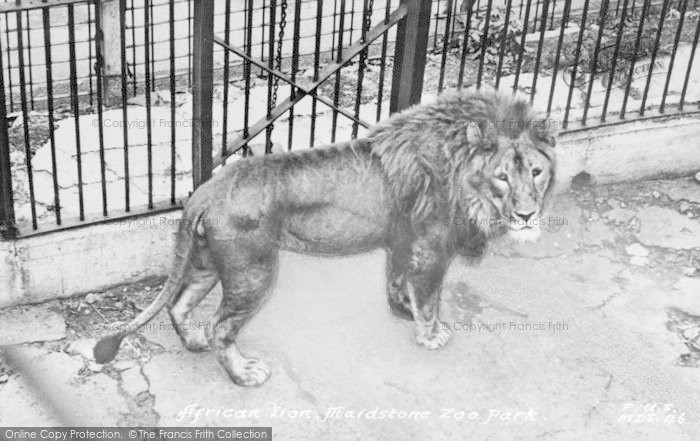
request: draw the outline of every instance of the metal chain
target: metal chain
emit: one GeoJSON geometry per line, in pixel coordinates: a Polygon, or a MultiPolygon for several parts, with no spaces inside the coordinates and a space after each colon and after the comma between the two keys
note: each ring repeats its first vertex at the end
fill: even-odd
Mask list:
{"type": "MultiPolygon", "coordinates": [[[[364,78],[364,70],[366,69],[369,47],[365,47],[360,53],[357,82],[355,106],[355,116],[359,118],[359,111],[361,103],[362,93],[362,85],[364,78]]],[[[373,10],[373,6],[374,0],[369,0],[363,13],[363,19],[361,41],[362,45],[366,43],[366,37],[371,25],[371,17],[373,10]]],[[[352,138],[355,139],[357,137],[358,127],[357,121],[354,121],[352,128],[352,138]]]]}
{"type": "MultiPolygon", "coordinates": [[[[362,45],[367,42],[365,40],[371,26],[371,17],[373,12],[373,8],[374,0],[369,0],[363,19],[363,23],[361,41],[362,45]]],[[[362,76],[363,72],[366,67],[366,62],[368,57],[369,47],[365,47],[360,54],[360,64],[359,75],[362,76]]],[[[361,88],[361,78],[358,78],[358,84],[361,88]]]]}
{"type": "MultiPolygon", "coordinates": [[[[275,60],[276,69],[281,72],[282,58],[282,51],[283,45],[284,31],[286,26],[286,22],[287,8],[288,4],[287,0],[282,0],[281,5],[280,28],[277,44],[275,60]]],[[[279,84],[279,78],[275,76],[273,86],[272,106],[276,106],[279,84]]]]}
{"type": "MultiPolygon", "coordinates": [[[[369,0],[368,7],[368,12],[365,17],[365,21],[363,25],[363,27],[365,38],[370,29],[371,25],[371,19],[373,12],[373,8],[374,0],[369,0]]],[[[363,37],[363,43],[365,42],[363,37]]]]}

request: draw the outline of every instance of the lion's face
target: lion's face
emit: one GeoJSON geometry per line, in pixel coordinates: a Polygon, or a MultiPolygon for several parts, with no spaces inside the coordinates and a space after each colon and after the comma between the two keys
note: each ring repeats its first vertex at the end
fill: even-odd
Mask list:
{"type": "Polygon", "coordinates": [[[488,162],[484,177],[488,182],[487,186],[490,200],[498,212],[501,223],[505,225],[511,236],[519,240],[535,240],[539,235],[542,222],[541,216],[553,178],[553,165],[547,153],[550,146],[536,140],[532,140],[527,132],[516,139],[499,137],[497,149],[488,162]]]}

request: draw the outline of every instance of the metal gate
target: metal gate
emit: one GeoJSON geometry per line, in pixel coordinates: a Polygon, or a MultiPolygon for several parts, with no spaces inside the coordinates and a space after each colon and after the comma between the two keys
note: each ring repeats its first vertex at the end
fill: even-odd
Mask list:
{"type": "MultiPolygon", "coordinates": [[[[202,2],[194,13],[194,57],[193,88],[194,104],[193,113],[198,116],[193,120],[193,177],[195,187],[211,177],[212,170],[225,162],[226,158],[246,147],[250,140],[266,130],[266,154],[271,150],[270,134],[275,121],[288,112],[293,112],[294,105],[308,95],[312,96],[314,106],[320,103],[333,109],[335,118],[340,113],[353,121],[353,137],[357,136],[358,126],[368,127],[369,123],[360,119],[359,110],[363,76],[369,47],[373,42],[386,34],[393,26],[397,26],[390,107],[391,113],[420,102],[430,22],[431,2],[427,0],[402,0],[392,12],[388,4],[385,19],[372,27],[370,18],[373,12],[373,0],[363,0],[361,37],[345,48],[342,31],[338,38],[336,60],[319,71],[317,49],[314,75],[312,82],[304,83],[281,72],[281,50],[282,35],[274,36],[274,26],[270,26],[268,63],[253,57],[250,46],[242,50],[229,42],[228,34],[223,37],[214,35],[214,2],[202,2]],[[252,65],[269,74],[267,116],[249,125],[246,121],[243,135],[232,142],[222,141],[221,154],[215,159],[212,155],[212,126],[213,50],[214,44],[224,47],[227,57],[231,54],[244,59],[244,76],[249,79],[252,65]],[[335,76],[335,90],[340,86],[339,71],[351,61],[359,56],[359,62],[356,100],[353,114],[339,107],[338,99],[331,100],[316,93],[320,86],[335,76]],[[281,80],[292,87],[291,95],[280,103],[276,102],[278,86],[281,80]]],[[[283,32],[286,16],[287,0],[281,0],[280,32],[283,32]]],[[[270,23],[276,23],[277,2],[272,0],[270,4],[270,23]]],[[[344,20],[346,1],[340,1],[340,20],[344,20]]],[[[298,59],[298,46],[295,46],[293,59],[298,59]]],[[[301,1],[297,0],[295,10],[299,14],[301,1]]],[[[249,0],[248,11],[252,11],[253,0],[249,0]]],[[[318,0],[318,7],[322,7],[322,1],[318,0]]],[[[298,44],[298,35],[293,39],[298,44]]]]}

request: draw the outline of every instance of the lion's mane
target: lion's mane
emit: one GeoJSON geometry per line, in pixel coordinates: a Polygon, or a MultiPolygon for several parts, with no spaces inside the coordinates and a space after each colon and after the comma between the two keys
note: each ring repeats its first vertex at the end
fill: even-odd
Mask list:
{"type": "MultiPolygon", "coordinates": [[[[463,216],[473,220],[494,216],[491,204],[480,190],[484,182],[482,170],[488,158],[498,147],[498,137],[518,138],[524,131],[529,131],[531,139],[550,146],[554,144],[555,131],[549,121],[536,113],[527,101],[492,92],[454,92],[441,95],[434,103],[410,108],[375,126],[368,135],[373,155],[377,157],[387,177],[387,181],[398,211],[408,215],[412,224],[416,226],[437,217],[463,216]]],[[[552,151],[542,151],[554,165],[552,151]]],[[[481,236],[489,236],[494,232],[481,228],[481,236]]],[[[485,237],[471,237],[466,240],[485,240],[485,237]]]]}

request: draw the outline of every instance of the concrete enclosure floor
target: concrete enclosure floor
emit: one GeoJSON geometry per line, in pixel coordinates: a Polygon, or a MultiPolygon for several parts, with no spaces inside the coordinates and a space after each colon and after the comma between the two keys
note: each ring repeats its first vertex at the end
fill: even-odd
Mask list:
{"type": "MultiPolygon", "coordinates": [[[[285,254],[272,298],[244,331],[239,344],[245,353],[268,361],[273,375],[261,388],[245,389],[232,385],[211,353],[193,354],[184,350],[163,312],[147,328],[124,344],[116,361],[100,366],[91,359],[91,347],[113,322],[126,322],[152,300],[161,280],[151,281],[75,298],[0,311],[0,344],[13,344],[33,368],[25,372],[0,361],[0,426],[53,424],[199,426],[272,426],[275,440],[517,439],[570,440],[696,440],[700,427],[700,184],[691,179],[577,188],[557,197],[544,221],[544,234],[537,244],[517,244],[505,238],[495,241],[480,266],[469,266],[460,261],[451,266],[442,300],[442,321],[454,331],[451,342],[442,350],[430,352],[414,344],[412,323],[393,317],[386,304],[383,251],[342,259],[322,259],[285,254]]],[[[210,295],[191,326],[205,326],[220,293],[210,295]]]]}

